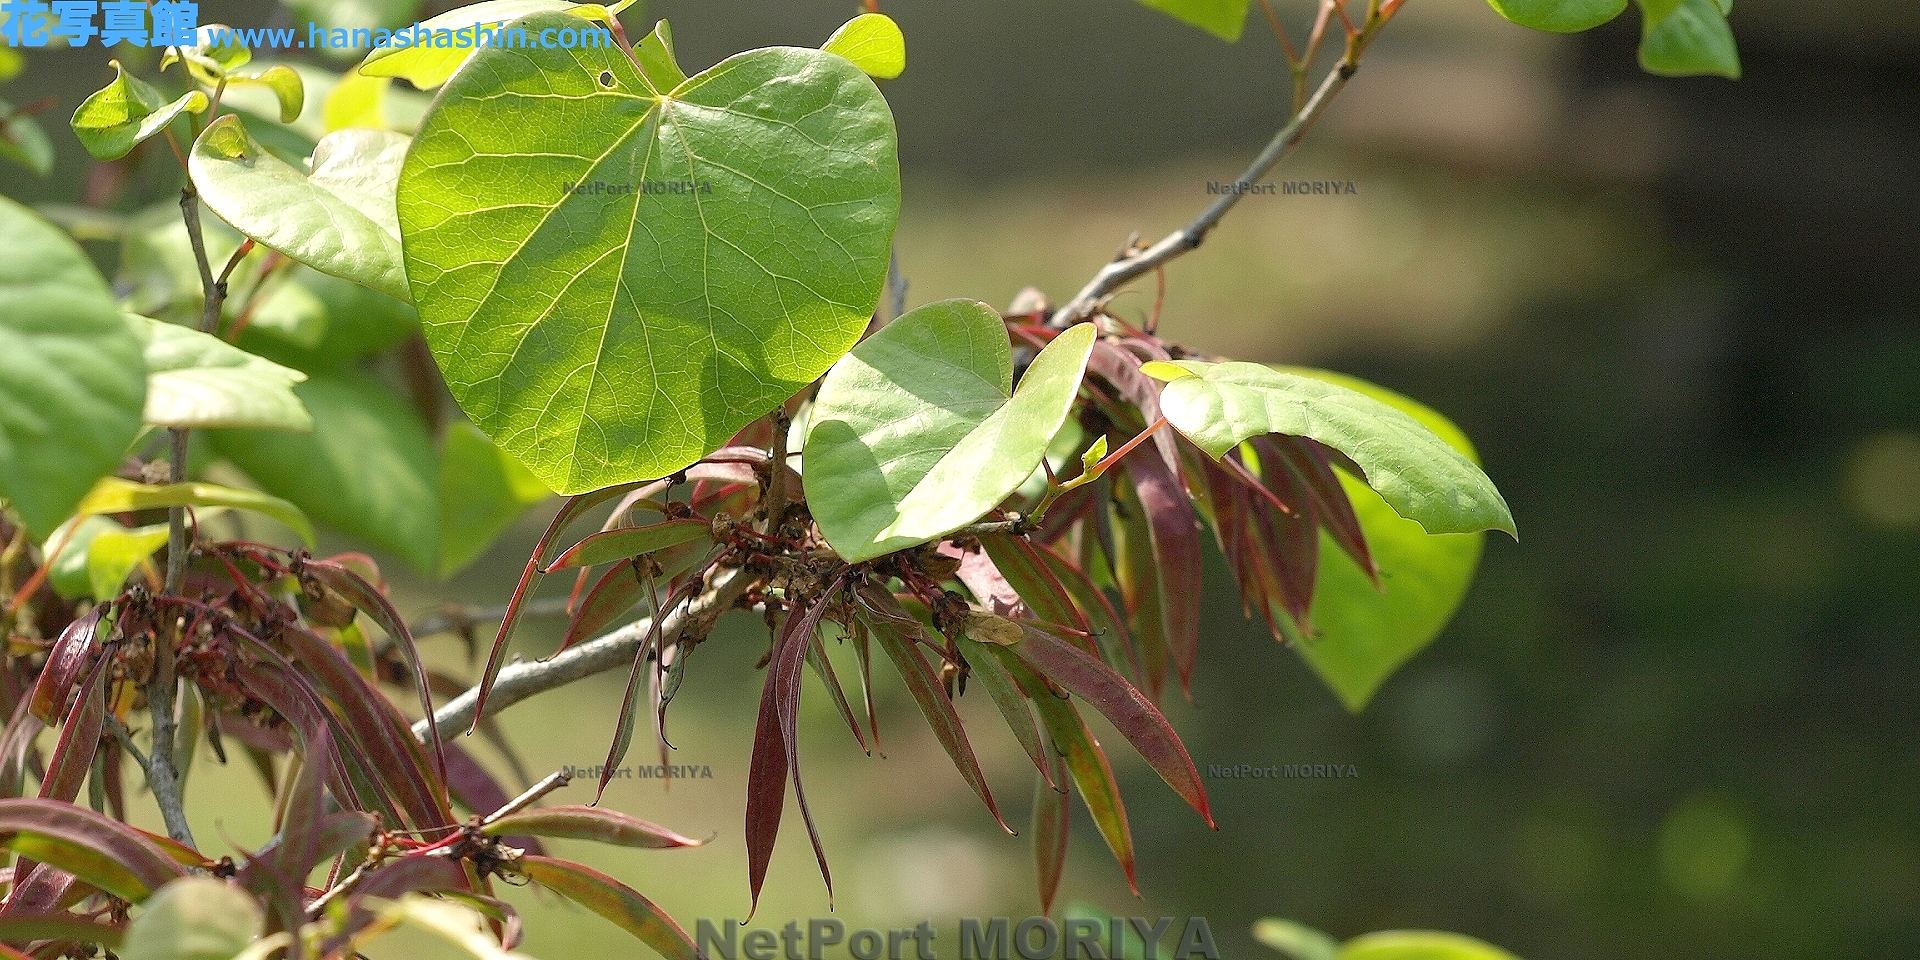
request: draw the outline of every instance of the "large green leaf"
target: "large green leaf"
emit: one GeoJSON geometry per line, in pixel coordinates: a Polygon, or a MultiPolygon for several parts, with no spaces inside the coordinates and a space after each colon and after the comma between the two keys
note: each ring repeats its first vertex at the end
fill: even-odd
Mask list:
{"type": "Polygon", "coordinates": [[[313,519],[401,557],[419,571],[436,571],[439,526],[438,469],[431,441],[417,414],[378,380],[356,369],[319,373],[294,389],[316,421],[311,434],[249,430],[212,432],[217,450],[267,490],[300,506],[313,519]]]}
{"type": "Polygon", "coordinates": [[[1347,942],[1337,955],[1337,960],[1520,960],[1514,954],[1480,940],[1460,934],[1430,931],[1387,931],[1363,935],[1347,942]]]}
{"type": "Polygon", "coordinates": [[[1726,17],[1731,8],[1731,0],[1641,0],[1643,15],[1643,37],[1639,53],[1640,64],[1649,72],[1671,76],[1716,75],[1736,80],[1742,75],[1736,40],[1726,17]]]}
{"type": "Polygon", "coordinates": [[[1581,32],[1601,25],[1614,19],[1627,8],[1627,0],[1489,0],[1490,5],[1505,18],[1517,24],[1538,30],[1563,33],[1581,32]]]}
{"type": "MultiPolygon", "coordinates": [[[[1509,508],[1485,472],[1414,417],[1364,393],[1318,377],[1245,362],[1209,363],[1183,360],[1176,365],[1191,374],[1168,382],[1161,395],[1162,412],[1173,426],[1216,460],[1251,437],[1272,433],[1308,437],[1342,452],[1366,473],[1366,481],[1402,516],[1416,521],[1430,533],[1465,533],[1496,529],[1518,536],[1509,508]]],[[[1155,364],[1156,372],[1175,365],[1155,364]]]]}
{"type": "MultiPolygon", "coordinates": [[[[484,50],[445,87],[408,157],[398,192],[408,271],[426,334],[456,397],[474,422],[556,491],[569,494],[674,473],[705,454],[825,372],[859,338],[878,300],[900,205],[892,116],[872,81],[845,59],[816,50],[772,47],[735,56],[670,91],[656,91],[620,49],[490,49],[484,50]]],[[[547,12],[519,22],[530,32],[578,27],[577,17],[547,12]]]]}
{"type": "Polygon", "coordinates": [[[250,945],[264,927],[264,915],[257,901],[238,886],[209,877],[191,876],[175,880],[157,891],[129,926],[124,944],[117,952],[123,960],[230,960],[250,945]]]}
{"type": "MultiPolygon", "coordinates": [[[[1416,522],[1399,516],[1378,493],[1344,472],[1340,479],[1359,519],[1370,553],[1381,570],[1379,586],[1322,530],[1319,572],[1308,616],[1315,630],[1312,637],[1293,637],[1293,645],[1351,711],[1362,710],[1386,678],[1438,636],[1465,597],[1481,557],[1484,533],[1429,534],[1416,522]]],[[[1411,416],[1469,459],[1476,457],[1470,441],[1454,424],[1433,410],[1403,396],[1355,378],[1319,371],[1300,371],[1368,394],[1411,416]]],[[[1277,613],[1273,620],[1287,630],[1294,629],[1291,617],[1277,613]]]]}
{"type": "Polygon", "coordinates": [[[305,374],[241,350],[216,337],[189,328],[127,313],[126,320],[145,341],[144,355],[148,379],[144,418],[149,425],[184,428],[252,427],[302,432],[311,430],[314,422],[291,388],[307,378],[305,374]]]}
{"type": "Polygon", "coordinates": [[[804,480],[813,514],[828,542],[849,562],[864,560],[950,534],[996,507],[1035,470],[1072,406],[1096,335],[1090,324],[1063,332],[1035,358],[1015,392],[1012,388],[1012,357],[1006,329],[998,313],[979,301],[949,300],[914,309],[861,343],[827,374],[809,420],[804,453],[804,480]]]}
{"type": "Polygon", "coordinates": [[[21,515],[31,533],[42,536],[60,523],[97,480],[117,466],[140,429],[146,386],[140,339],[121,316],[107,284],[77,245],[59,230],[10,199],[0,198],[0,496],[21,515]]]}
{"type": "Polygon", "coordinates": [[[451,576],[480,556],[524,511],[552,494],[530,471],[499,448],[474,426],[461,420],[450,426],[442,446],[440,473],[440,556],[437,569],[442,578],[451,576]]]}
{"type": "Polygon", "coordinates": [[[409,141],[404,135],[382,130],[350,129],[326,135],[315,148],[309,175],[275,157],[250,136],[238,117],[230,114],[211,123],[195,144],[190,161],[191,176],[206,205],[243,234],[319,271],[358,282],[404,300],[408,293],[401,262],[399,228],[395,213],[394,190],[409,141]]]}
{"type": "MultiPolygon", "coordinates": [[[[430,90],[443,84],[476,53],[474,48],[389,45],[372,50],[360,65],[360,74],[371,77],[397,77],[407,79],[419,90],[430,90]]],[[[537,13],[568,12],[579,17],[605,21],[608,15],[602,5],[569,3],[565,0],[485,0],[462,6],[430,18],[420,24],[423,30],[446,31],[457,39],[465,29],[496,29],[511,21],[537,13]]]]}
{"type": "Polygon", "coordinates": [[[231,488],[204,482],[184,482],[161,485],[146,485],[114,477],[104,477],[94,486],[75,508],[77,514],[87,516],[186,506],[251,510],[272,518],[299,534],[309,547],[315,545],[312,526],[299,508],[285,500],[255,491],[231,488]]]}
{"type": "Polygon", "coordinates": [[[1161,10],[1183,21],[1206,30],[1230,42],[1237,41],[1242,34],[1250,0],[1140,0],[1144,5],[1161,10]]]}
{"type": "Polygon", "coordinates": [[[170,101],[156,88],[126,71],[118,60],[109,61],[116,71],[116,80],[84,100],[71,119],[71,126],[83,146],[98,160],[116,160],[126,155],[137,144],[164,131],[169,124],[184,112],[200,113],[210,106],[207,96],[196,89],[170,101]]]}

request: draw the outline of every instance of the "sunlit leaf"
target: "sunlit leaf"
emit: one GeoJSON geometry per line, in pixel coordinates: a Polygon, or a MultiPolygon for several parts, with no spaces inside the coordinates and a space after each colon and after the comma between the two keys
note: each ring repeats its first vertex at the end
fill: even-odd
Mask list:
{"type": "Polygon", "coordinates": [[[302,75],[292,67],[284,64],[277,64],[258,69],[231,74],[227,79],[229,89],[239,86],[259,86],[270,92],[277,102],[279,111],[278,116],[282,123],[291,123],[303,114],[305,91],[302,75]]]}
{"type": "Polygon", "coordinates": [[[823,44],[822,49],[846,58],[872,77],[892,79],[901,75],[906,66],[906,51],[904,35],[895,21],[881,13],[864,13],[843,25],[823,44]]]}
{"type": "Polygon", "coordinates": [[[358,370],[337,370],[315,375],[293,389],[316,420],[313,433],[303,434],[253,430],[213,432],[214,448],[267,490],[301,507],[312,519],[398,555],[418,571],[436,571],[440,509],[438,499],[439,467],[424,425],[413,410],[369,373],[358,370]]]}
{"type": "Polygon", "coordinates": [[[1260,943],[1277,951],[1289,960],[1336,960],[1339,949],[1338,942],[1323,932],[1293,921],[1275,918],[1263,918],[1255,923],[1252,934],[1260,943]]]}
{"type": "Polygon", "coordinates": [[[311,430],[314,422],[291,387],[307,378],[304,374],[239,349],[218,338],[193,329],[128,313],[125,319],[145,341],[144,356],[149,380],[143,418],[153,426],[189,428],[250,427],[302,432],[311,430]]]}
{"type": "Polygon", "coordinates": [[[1538,30],[1562,33],[1581,32],[1601,25],[1612,20],[1625,10],[1628,0],[1488,0],[1492,7],[1505,18],[1517,24],[1538,30]]]}
{"type": "MultiPolygon", "coordinates": [[[[409,276],[427,335],[455,396],[475,424],[562,494],[669,475],[709,452],[822,374],[865,330],[884,281],[899,200],[892,117],[872,81],[841,57],[801,48],[761,49],[732,57],[667,95],[657,94],[620,49],[489,48],[450,81],[409,154],[398,189],[409,276]]],[[[577,28],[578,18],[549,12],[520,22],[528,31],[577,28]]]]}
{"type": "Polygon", "coordinates": [[[691,839],[667,829],[608,808],[568,805],[520,811],[490,822],[483,827],[483,832],[493,837],[517,834],[564,839],[583,840],[631,848],[665,849],[700,846],[704,841],[691,839]]]}
{"type": "Polygon", "coordinates": [[[186,506],[199,507],[221,507],[254,511],[278,521],[297,533],[311,546],[313,542],[313,530],[304,513],[295,505],[279,498],[256,492],[201,482],[186,482],[154,486],[140,484],[114,477],[107,477],[100,480],[74,510],[81,515],[108,514],[186,506]]]}
{"type": "MultiPolygon", "coordinates": [[[[466,49],[415,45],[392,45],[373,49],[361,64],[358,72],[367,77],[397,77],[406,79],[420,90],[430,90],[443,84],[476,53],[472,46],[466,49]]],[[[560,0],[484,0],[479,3],[465,5],[430,18],[420,24],[421,30],[446,31],[457,38],[465,28],[496,29],[511,21],[541,12],[571,12],[580,17],[604,21],[607,15],[603,6],[596,4],[576,4],[560,0]]]]}
{"type": "Polygon", "coordinates": [[[1242,34],[1250,0],[1139,0],[1147,6],[1161,10],[1183,21],[1206,30],[1230,42],[1237,41],[1242,34]]]}
{"type": "Polygon", "coordinates": [[[140,340],[120,315],[111,292],[84,252],[63,233],[10,199],[0,198],[0,497],[21,516],[30,532],[41,538],[64,519],[95,482],[118,465],[139,430],[146,389],[140,340]]]}
{"type": "Polygon", "coordinates": [[[87,809],[58,801],[35,799],[0,799],[0,843],[17,853],[65,871],[102,890],[135,903],[146,900],[150,893],[185,873],[185,868],[155,848],[132,828],[87,809]]]}
{"type": "Polygon", "coordinates": [[[520,868],[531,880],[584,906],[614,923],[670,960],[700,960],[700,953],[682,928],[649,900],[610,877],[578,864],[531,855],[521,858],[520,868]]]}
{"type": "Polygon", "coordinates": [[[189,164],[193,180],[207,206],[233,227],[263,245],[322,272],[360,283],[404,300],[410,296],[403,271],[394,193],[399,171],[410,142],[405,135],[383,130],[342,130],[328,135],[316,145],[308,175],[269,153],[250,136],[236,115],[228,115],[212,122],[194,145],[189,164]]]}
{"type": "Polygon", "coordinates": [[[1180,364],[1198,375],[1168,382],[1161,397],[1163,412],[1176,428],[1216,460],[1246,439],[1271,433],[1309,437],[1345,454],[1366,471],[1366,480],[1402,516],[1418,521],[1430,533],[1464,533],[1495,529],[1518,535],[1505,500],[1478,466],[1413,417],[1363,393],[1311,375],[1242,362],[1211,364],[1184,360],[1180,364]]]}
{"type": "Polygon", "coordinates": [[[210,106],[206,95],[196,90],[169,101],[156,88],[126,71],[118,60],[109,63],[118,72],[115,80],[83,101],[72,118],[71,125],[82,145],[98,160],[115,160],[124,156],[142,141],[159,134],[182,113],[202,113],[210,106]]]}
{"type": "Polygon", "coordinates": [[[824,379],[809,422],[805,446],[805,483],[813,515],[827,541],[848,561],[864,560],[943,536],[977,520],[1016,490],[1038,466],[1076,397],[1095,333],[1089,324],[1062,333],[1030,364],[1017,390],[1013,390],[1011,348],[998,312],[978,301],[948,300],[912,310],[857,345],[824,379]]]}
{"type": "Polygon", "coordinates": [[[92,596],[104,600],[116,596],[130,573],[147,560],[168,541],[169,531],[164,523],[129,530],[118,528],[103,530],[91,541],[87,553],[87,569],[92,596]]]}

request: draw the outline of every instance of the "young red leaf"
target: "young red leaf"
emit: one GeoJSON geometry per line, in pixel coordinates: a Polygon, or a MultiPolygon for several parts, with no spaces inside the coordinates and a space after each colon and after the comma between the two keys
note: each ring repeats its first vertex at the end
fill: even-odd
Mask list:
{"type": "Polygon", "coordinates": [[[621,528],[594,534],[571,547],[542,572],[549,573],[561,569],[596,565],[648,554],[683,544],[704,540],[710,543],[712,539],[712,525],[706,521],[691,518],[665,521],[645,526],[621,528]]]}
{"type": "Polygon", "coordinates": [[[1342,484],[1333,470],[1328,454],[1329,448],[1309,438],[1276,436],[1253,439],[1252,445],[1260,459],[1264,473],[1271,476],[1272,465],[1277,461],[1286,465],[1300,481],[1312,502],[1315,516],[1334,540],[1377,585],[1379,571],[1367,545],[1364,532],[1342,484]]]}
{"type": "Polygon", "coordinates": [[[970,668],[971,675],[986,689],[1020,744],[1050,788],[1057,788],[1061,785],[1050,776],[1046,759],[1047,751],[1037,723],[1028,705],[1027,698],[997,657],[984,649],[981,642],[962,636],[957,643],[970,668]]]}
{"type": "Polygon", "coordinates": [[[381,627],[400,651],[413,678],[415,689],[428,725],[428,742],[439,776],[435,782],[437,802],[442,807],[448,806],[444,791],[446,774],[442,758],[437,749],[440,742],[428,678],[417,647],[406,624],[382,592],[347,566],[329,561],[307,561],[299,566],[301,571],[332,591],[342,596],[381,627]]]}
{"type": "Polygon", "coordinates": [[[1036,554],[1037,547],[1023,537],[996,533],[983,535],[979,539],[997,569],[1038,619],[1077,630],[1084,634],[1092,634],[1092,626],[1073,603],[1065,588],[1036,554]]]}
{"type": "Polygon", "coordinates": [[[73,685],[81,679],[96,658],[100,649],[94,642],[99,622],[108,605],[100,604],[70,623],[62,632],[48,651],[48,657],[34,685],[30,699],[32,715],[49,726],[66,711],[73,685]]]}
{"type": "Polygon", "coordinates": [[[1168,653],[1158,572],[1153,555],[1147,521],[1138,515],[1138,501],[1127,501],[1132,513],[1114,525],[1116,564],[1113,574],[1127,610],[1129,634],[1137,642],[1141,654],[1146,692],[1150,698],[1159,699],[1168,664],[1168,653]]]}
{"type": "Polygon", "coordinates": [[[77,796],[88,773],[92,768],[104,728],[106,709],[103,687],[109,661],[102,657],[94,665],[80,685],[77,697],[62,726],[61,733],[47,767],[39,792],[41,798],[72,802],[77,796]]]}
{"type": "Polygon", "coordinates": [[[1035,782],[1032,816],[1033,847],[1039,896],[1043,915],[1049,914],[1064,871],[1071,822],[1065,783],[1068,774],[1064,761],[1049,747],[1039,776],[1035,782]]]}
{"type": "Polygon", "coordinates": [[[1132,483],[1147,522],[1159,586],[1165,642],[1183,689],[1188,691],[1197,656],[1203,572],[1198,523],[1191,501],[1177,474],[1161,458],[1135,453],[1121,462],[1132,483]]]}
{"type": "Polygon", "coordinates": [[[490,836],[521,834],[543,837],[585,840],[632,848],[663,849],[700,846],[704,841],[689,838],[667,829],[611,809],[573,805],[565,805],[517,812],[483,824],[482,832],[490,836]]]}
{"type": "Polygon", "coordinates": [[[622,928],[669,960],[704,960],[698,949],[683,929],[663,911],[640,894],[609,876],[575,863],[531,855],[520,858],[521,872],[535,882],[591,910],[622,928]]]}
{"type": "Polygon", "coordinates": [[[1138,679],[1144,671],[1139,654],[1124,626],[1124,622],[1107,597],[1080,568],[1060,556],[1049,546],[1035,545],[1034,553],[1059,582],[1092,627],[1092,631],[1106,661],[1118,671],[1124,663],[1138,679]]]}
{"type": "Polygon", "coordinates": [[[1168,785],[1213,826],[1205,790],[1189,755],[1168,721],[1140,691],[1098,659],[1045,632],[1027,626],[1023,641],[1007,649],[1039,674],[1096,707],[1141,754],[1168,785]]]}
{"type": "MultiPolygon", "coordinates": [[[[96,944],[111,950],[119,948],[124,943],[125,926],[93,923],[71,915],[38,915],[34,916],[11,916],[0,918],[0,940],[24,943],[36,941],[65,942],[85,944],[96,944]]],[[[27,954],[15,952],[11,952],[7,956],[32,958],[27,954]]]]}
{"type": "Polygon", "coordinates": [[[829,896],[829,905],[832,901],[832,882],[823,847],[806,799],[799,768],[797,714],[806,654],[812,647],[812,639],[831,599],[838,593],[844,584],[844,577],[835,580],[824,596],[815,601],[804,613],[790,612],[780,637],[776,638],[774,656],[768,668],[776,683],[775,700],[788,770],[793,782],[794,790],[829,896]]]}
{"type": "Polygon", "coordinates": [[[827,689],[844,721],[846,722],[862,751],[870,756],[872,751],[868,746],[842,687],[828,657],[822,641],[817,631],[810,640],[810,647],[807,653],[807,662],[818,678],[827,689]]]}
{"type": "MultiPolygon", "coordinates": [[[[1153,424],[1161,418],[1159,399],[1161,383],[1140,371],[1145,360],[1167,361],[1172,358],[1162,349],[1146,341],[1136,339],[1127,342],[1126,346],[1107,341],[1097,343],[1088,363],[1088,370],[1111,385],[1119,396],[1138,410],[1141,424],[1153,424]]],[[[1175,437],[1172,431],[1156,431],[1153,441],[1166,466],[1177,474],[1180,467],[1175,437]]]]}
{"type": "Polygon", "coordinates": [[[754,910],[764,882],[779,829],[786,791],[787,757],[779,722],[777,700],[778,675],[770,668],[762,692],[750,762],[746,808],[745,837],[749,861],[750,889],[754,910]]]}
{"type": "Polygon", "coordinates": [[[131,828],[88,809],[57,801],[37,799],[0,799],[0,843],[20,854],[62,870],[114,896],[137,903],[170,880],[186,875],[185,869],[131,828]]]}
{"type": "Polygon", "coordinates": [[[960,772],[1003,828],[1013,834],[998,810],[956,711],[938,676],[916,649],[910,638],[924,635],[918,622],[906,613],[892,595],[883,590],[870,586],[860,590],[866,611],[874,615],[863,617],[874,638],[895,665],[939,740],[960,772]]]}

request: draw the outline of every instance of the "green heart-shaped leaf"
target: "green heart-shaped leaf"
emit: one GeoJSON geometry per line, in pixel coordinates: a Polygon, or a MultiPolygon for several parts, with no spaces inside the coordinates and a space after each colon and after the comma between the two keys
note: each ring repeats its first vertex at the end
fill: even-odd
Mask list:
{"type": "Polygon", "coordinates": [[[1208,363],[1181,360],[1178,365],[1197,375],[1170,381],[1162,391],[1161,409],[1171,424],[1215,460],[1248,438],[1272,433],[1309,437],[1343,453],[1364,471],[1368,482],[1400,516],[1416,521],[1430,533],[1464,533],[1495,529],[1518,536],[1510,510],[1490,479],[1470,460],[1413,417],[1380,400],[1326,380],[1246,362],[1208,363]]]}
{"type": "Polygon", "coordinates": [[[126,155],[135,145],[161,132],[183,112],[199,113],[208,109],[209,101],[205,95],[196,90],[169,101],[153,86],[128,73],[116,59],[111,64],[118,73],[115,80],[83,101],[71,120],[72,129],[87,151],[99,160],[116,160],[126,155]]]}
{"type": "Polygon", "coordinates": [[[974,521],[1000,504],[1035,470],[1071,408],[1096,336],[1091,324],[1083,324],[1062,333],[1032,361],[1016,392],[1012,388],[1012,359],[1006,328],[997,311],[977,301],[949,300],[916,308],[859,344],[826,376],[810,417],[804,451],[804,481],[813,515],[830,545],[851,563],[942,537],[974,521]]]}
{"type": "MultiPolygon", "coordinates": [[[[732,57],[667,94],[657,91],[620,49],[494,49],[483,50],[444,89],[407,159],[398,192],[408,271],[423,327],[453,393],[474,423],[561,494],[672,474],[714,449],[824,372],[858,339],[879,299],[900,204],[893,120],[873,82],[846,60],[817,50],[772,47],[732,57]]],[[[519,22],[531,32],[578,25],[576,17],[549,12],[519,22]]]]}
{"type": "MultiPolygon", "coordinates": [[[[1401,516],[1377,493],[1361,481],[1342,472],[1340,479],[1362,528],[1369,551],[1380,570],[1379,586],[1323,530],[1319,566],[1309,613],[1313,636],[1291,636],[1292,645],[1352,712],[1363,709],[1380,686],[1397,669],[1436,638],[1452,618],[1466,594],[1477,569],[1485,538],[1483,533],[1430,534],[1417,523],[1401,516]]],[[[1298,370],[1300,374],[1328,380],[1373,397],[1411,416],[1470,460],[1475,456],[1470,440],[1451,422],[1435,411],[1397,393],[1357,379],[1323,371],[1298,370]]],[[[1293,629],[1289,616],[1275,615],[1283,630],[1293,629]]]]}
{"type": "Polygon", "coordinates": [[[884,14],[866,13],[854,18],[834,33],[822,47],[825,51],[845,57],[871,76],[886,79],[898,78],[906,67],[906,52],[904,36],[896,22],[884,14]]]}
{"type": "Polygon", "coordinates": [[[409,138],[389,131],[356,129],[329,133],[314,149],[311,174],[305,174],[266,151],[248,133],[236,115],[225,115],[210,124],[193,147],[189,171],[206,205],[243,234],[321,272],[355,281],[404,300],[408,295],[401,257],[394,191],[409,138]]]}
{"type": "Polygon", "coordinates": [[[10,199],[0,198],[0,496],[23,518],[30,532],[42,536],[62,521],[98,479],[116,467],[141,428],[146,386],[140,340],[122,317],[108,287],[84,252],[62,232],[10,199]]]}
{"type": "Polygon", "coordinates": [[[1502,16],[1516,24],[1543,31],[1562,33],[1580,32],[1597,27],[1612,20],[1625,10],[1628,0],[1489,0],[1490,5],[1502,16]]]}
{"type": "Polygon", "coordinates": [[[1640,0],[1643,11],[1643,37],[1639,52],[1640,63],[1648,72],[1670,76],[1716,75],[1736,80],[1742,75],[1736,39],[1725,16],[1732,7],[1728,0],[1699,0],[1640,0]]]}
{"type": "Polygon", "coordinates": [[[188,428],[251,427],[305,432],[313,429],[313,420],[291,388],[306,379],[305,374],[241,350],[220,339],[189,328],[129,313],[125,319],[144,340],[148,386],[144,412],[145,423],[156,426],[188,428]]]}

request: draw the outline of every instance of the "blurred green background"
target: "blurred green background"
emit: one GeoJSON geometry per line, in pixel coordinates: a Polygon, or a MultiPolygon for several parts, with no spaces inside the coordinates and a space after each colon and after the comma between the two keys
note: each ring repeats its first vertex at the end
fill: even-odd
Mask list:
{"type": "MultiPolygon", "coordinates": [[[[1920,954],[1920,344],[1920,14],[1911,3],[1742,0],[1734,18],[1748,75],[1741,81],[1652,79],[1635,68],[1636,14],[1577,39],[1527,33],[1473,0],[1410,0],[1307,149],[1275,177],[1354,181],[1357,196],[1250,196],[1201,250],[1171,267],[1162,333],[1206,352],[1342,368],[1422,399],[1461,423],[1513,505],[1525,539],[1491,541],[1481,577],[1453,628],[1390,681],[1364,715],[1347,716],[1293,654],[1243,618],[1223,569],[1215,565],[1193,703],[1169,706],[1198,764],[1352,764],[1357,778],[1209,781],[1220,831],[1208,831],[1135,757],[1116,750],[1138,845],[1142,899],[1135,900],[1087,821],[1079,818],[1062,897],[1130,916],[1206,916],[1228,958],[1270,956],[1247,933],[1256,917],[1285,915],[1344,937],[1388,926],[1463,930],[1534,960],[1625,958],[1907,960],[1920,954]]],[[[1126,0],[888,0],[909,39],[909,71],[885,90],[899,119],[906,199],[898,246],[913,303],[965,295],[1003,304],[1028,283],[1066,299],[1134,231],[1157,238],[1206,203],[1205,182],[1231,179],[1282,118],[1285,66],[1258,13],[1232,47],[1126,0]]],[[[884,759],[862,757],[822,702],[809,703],[806,777],[835,871],[834,913],[852,926],[942,925],[941,957],[957,956],[956,918],[1037,912],[1027,842],[1001,834],[949,765],[897,683],[882,683],[884,759]]],[[[713,842],[673,853],[567,849],[649,894],[683,922],[745,916],[748,904],[741,822],[761,645],[749,618],[700,650],[671,718],[678,762],[711,766],[712,780],[614,782],[608,804],[713,842]]],[[[751,45],[818,43],[854,10],[845,0],[659,0],[625,18],[637,28],[668,16],[690,72],[751,45]]],[[[534,773],[602,761],[622,681],[603,677],[504,714],[534,773]]],[[[63,172],[43,182],[9,168],[0,184],[15,198],[72,202],[87,168],[59,119],[110,74],[97,50],[35,53],[8,99],[60,98],[49,117],[63,172]]],[[[255,846],[265,837],[264,797],[250,772],[210,767],[203,754],[189,791],[203,839],[255,846]]],[[[554,960],[644,955],[608,923],[524,892],[531,955],[554,960]]],[[[531,517],[480,564],[447,585],[398,580],[404,608],[502,599],[544,517],[531,517]]],[[[792,806],[756,927],[827,914],[828,902],[792,806]]],[[[1030,769],[981,696],[962,701],[1009,822],[1024,830],[1030,769]]],[[[258,27],[291,16],[269,5],[206,2],[202,19],[258,27]]],[[[517,642],[530,656],[552,648],[553,630],[536,625],[517,642]]],[[[1114,308],[1136,318],[1151,307],[1151,285],[1114,308]]],[[[1279,3],[1298,31],[1310,5],[1279,3]]],[[[458,643],[440,639],[436,653],[458,666],[458,643]]]]}

